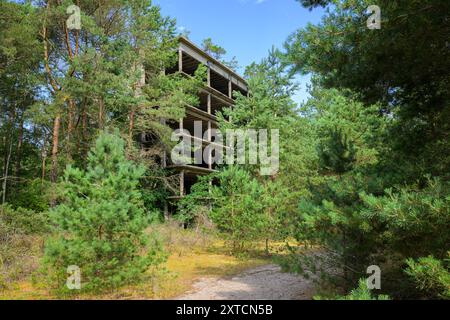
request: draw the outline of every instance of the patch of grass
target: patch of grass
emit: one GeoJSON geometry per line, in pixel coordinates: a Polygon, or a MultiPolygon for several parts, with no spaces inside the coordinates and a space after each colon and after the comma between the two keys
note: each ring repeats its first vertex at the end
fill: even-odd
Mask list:
{"type": "MultiPolygon", "coordinates": [[[[4,291],[0,291],[0,299],[36,299],[131,299],[135,300],[144,299],[167,299],[174,298],[191,289],[196,280],[207,277],[224,277],[231,276],[260,265],[270,263],[270,258],[264,254],[264,244],[258,244],[254,250],[243,256],[234,256],[230,254],[228,246],[213,232],[208,232],[198,229],[181,229],[175,222],[154,226],[147,231],[151,233],[157,232],[170,255],[163,268],[148,270],[145,281],[138,284],[123,287],[115,291],[101,294],[90,294],[63,296],[57,296],[47,289],[43,283],[33,282],[31,274],[22,281],[14,284],[4,291]]],[[[279,248],[275,244],[273,248],[279,248]]]]}

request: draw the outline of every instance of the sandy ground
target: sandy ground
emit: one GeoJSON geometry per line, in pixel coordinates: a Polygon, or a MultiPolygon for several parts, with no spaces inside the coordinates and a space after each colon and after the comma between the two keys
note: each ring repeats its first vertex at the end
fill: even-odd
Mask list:
{"type": "Polygon", "coordinates": [[[184,295],[177,298],[180,300],[306,300],[311,299],[314,294],[314,286],[311,281],[306,280],[300,276],[282,272],[279,266],[271,264],[251,269],[231,278],[202,278],[194,284],[194,289],[184,295]]]}

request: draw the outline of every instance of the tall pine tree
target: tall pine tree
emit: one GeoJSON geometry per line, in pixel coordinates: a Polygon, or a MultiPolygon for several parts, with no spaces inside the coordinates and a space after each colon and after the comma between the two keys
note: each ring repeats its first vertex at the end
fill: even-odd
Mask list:
{"type": "Polygon", "coordinates": [[[146,250],[148,238],[143,231],[148,225],[149,219],[144,210],[140,192],[138,188],[139,180],[146,170],[141,166],[137,166],[125,158],[125,141],[116,134],[102,133],[89,153],[87,170],[82,170],[68,166],[64,174],[62,201],[51,213],[52,222],[56,224],[59,237],[48,242],[46,248],[46,263],[53,267],[60,287],[65,281],[66,268],[74,264],[81,269],[82,285],[83,290],[102,290],[115,287],[138,280],[150,265],[160,263],[163,258],[159,246],[154,244],[146,250]]]}

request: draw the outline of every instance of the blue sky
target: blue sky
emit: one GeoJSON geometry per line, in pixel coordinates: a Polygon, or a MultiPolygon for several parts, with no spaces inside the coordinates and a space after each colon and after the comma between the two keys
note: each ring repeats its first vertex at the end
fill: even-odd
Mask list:
{"type": "MultiPolygon", "coordinates": [[[[324,12],[320,9],[310,11],[302,7],[294,0],[154,0],[153,2],[161,7],[163,14],[177,19],[177,23],[180,30],[190,30],[189,38],[198,45],[204,39],[210,37],[218,44],[227,50],[229,60],[235,55],[240,66],[244,67],[265,57],[272,46],[280,47],[289,35],[297,29],[306,26],[307,22],[318,23],[324,12]]],[[[307,96],[306,86],[309,82],[309,76],[298,78],[301,88],[295,100],[299,102],[304,101],[307,96]]]]}

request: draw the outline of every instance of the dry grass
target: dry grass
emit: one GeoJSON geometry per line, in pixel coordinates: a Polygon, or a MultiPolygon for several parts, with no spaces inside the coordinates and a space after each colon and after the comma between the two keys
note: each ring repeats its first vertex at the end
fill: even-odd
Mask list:
{"type": "MultiPolygon", "coordinates": [[[[158,233],[170,255],[163,268],[155,270],[149,270],[145,280],[138,285],[128,286],[113,292],[97,295],[82,295],[61,297],[53,294],[40,283],[33,283],[31,275],[26,276],[23,280],[13,284],[7,289],[0,292],[0,299],[127,299],[169,299],[174,298],[189,290],[197,279],[205,277],[221,277],[234,275],[243,271],[269,262],[269,258],[264,256],[264,250],[256,250],[243,257],[232,256],[227,246],[210,230],[206,231],[199,228],[186,230],[181,228],[175,223],[155,226],[148,230],[149,233],[158,233]]],[[[264,248],[263,243],[259,247],[264,248]]]]}
{"type": "Polygon", "coordinates": [[[0,289],[10,287],[16,281],[30,274],[38,267],[43,248],[43,237],[36,235],[27,235],[16,233],[10,233],[7,237],[3,237],[0,242],[0,289]]]}

